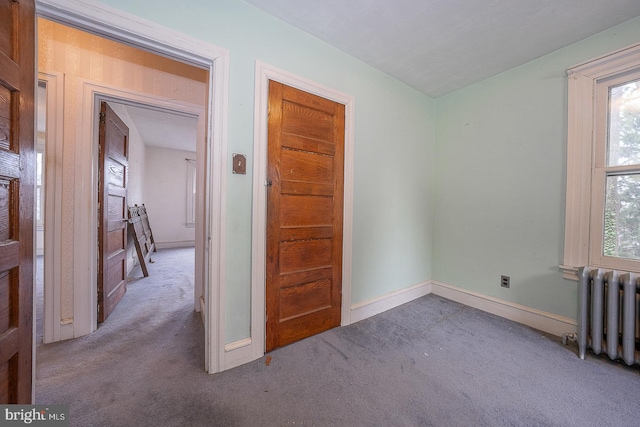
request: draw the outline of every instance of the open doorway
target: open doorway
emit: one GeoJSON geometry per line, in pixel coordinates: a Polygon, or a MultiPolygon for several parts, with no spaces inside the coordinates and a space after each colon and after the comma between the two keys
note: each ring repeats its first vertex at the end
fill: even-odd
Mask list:
{"type": "MultiPolygon", "coordinates": [[[[135,49],[127,46],[105,47],[104,43],[115,44],[111,41],[98,42],[99,37],[39,18],[39,45],[44,49],[39,52],[39,100],[42,107],[42,192],[45,203],[41,203],[43,222],[36,232],[42,235],[42,257],[36,258],[41,285],[37,301],[43,313],[37,322],[39,342],[52,342],[85,335],[97,328],[96,289],[91,285],[79,288],[78,283],[95,283],[95,268],[87,268],[95,263],[97,193],[96,189],[98,109],[94,107],[103,100],[110,102],[121,111],[135,132],[136,152],[132,171],[133,185],[131,204],[147,204],[152,222],[156,221],[159,247],[192,246],[191,260],[199,273],[194,273],[192,307],[200,312],[204,290],[204,232],[196,243],[196,227],[204,229],[205,181],[207,175],[206,148],[207,97],[208,71],[159,57],[147,52],[133,54],[133,59],[128,61],[127,52],[135,49]],[[146,200],[144,184],[147,180],[145,168],[148,153],[161,149],[149,137],[152,131],[161,136],[164,151],[176,151],[182,158],[182,189],[172,188],[171,206],[182,204],[186,213],[187,195],[190,187],[192,205],[190,222],[186,214],[180,215],[180,223],[192,236],[175,238],[175,233],[162,231],[171,229],[171,224],[162,220],[163,208],[146,200]],[[186,157],[203,167],[196,167],[189,189],[186,157]],[[177,88],[198,95],[193,99],[173,96],[177,88]],[[77,64],[85,64],[81,57],[89,58],[88,76],[83,75],[77,64]],[[130,73],[139,77],[138,87],[135,80],[123,78],[130,73]],[[96,63],[104,70],[101,76],[95,73],[96,63]],[[156,79],[155,84],[147,85],[149,74],[156,79]],[[193,182],[203,183],[194,194],[193,182]],[[167,87],[168,91],[158,90],[158,85],[167,87]],[[179,134],[186,126],[189,134],[179,134]],[[188,124],[177,130],[183,122],[188,124]]],[[[127,250],[127,274],[135,268],[135,250],[131,244],[127,250]]],[[[178,168],[165,164],[154,168],[173,172],[178,168]]]]}
{"type": "MultiPolygon", "coordinates": [[[[87,3],[81,0],[62,3],[51,0],[36,0],[38,18],[43,18],[99,35],[187,64],[203,69],[208,72],[207,109],[203,127],[207,136],[202,139],[207,154],[199,158],[204,163],[199,172],[203,174],[204,190],[201,194],[204,200],[198,200],[198,214],[203,218],[195,234],[202,237],[204,249],[197,258],[202,264],[202,269],[195,270],[202,275],[203,293],[200,303],[205,329],[205,371],[212,373],[222,370],[227,366],[224,343],[225,317],[223,298],[225,285],[224,265],[225,261],[225,226],[224,211],[226,195],[224,183],[227,139],[227,112],[229,77],[229,52],[214,45],[191,37],[151,22],[93,3],[87,3]]],[[[83,324],[76,324],[74,317],[72,328],[62,331],[70,336],[91,333],[91,310],[83,311],[81,304],[91,300],[91,296],[81,290],[72,295],[74,315],[85,320],[83,324]]],[[[76,284],[88,281],[86,272],[74,269],[66,279],[71,283],[76,284]]],[[[82,169],[91,167],[91,162],[87,165],[80,161],[76,165],[80,175],[87,172],[82,169]]],[[[86,261],[92,254],[83,254],[83,249],[92,249],[81,245],[77,255],[86,261]]],[[[92,130],[83,130],[83,136],[91,137],[92,130]]],[[[60,323],[70,319],[59,317],[55,320],[60,323]]],[[[77,93],[72,102],[76,102],[81,95],[77,93]]],[[[87,236],[90,231],[82,230],[87,236]]]]}

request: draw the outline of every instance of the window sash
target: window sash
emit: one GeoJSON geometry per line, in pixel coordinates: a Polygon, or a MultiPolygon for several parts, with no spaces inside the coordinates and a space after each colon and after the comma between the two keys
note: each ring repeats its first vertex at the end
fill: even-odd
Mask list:
{"type": "Polygon", "coordinates": [[[186,191],[186,227],[192,228],[195,227],[196,221],[196,161],[193,159],[185,159],[187,162],[187,177],[186,182],[187,186],[186,191]]]}
{"type": "MultiPolygon", "coordinates": [[[[596,114],[594,102],[596,94],[595,89],[598,82],[623,74],[635,69],[640,70],[640,43],[575,66],[568,69],[567,169],[566,194],[564,259],[560,266],[566,279],[578,280],[577,271],[580,266],[594,265],[590,255],[593,251],[590,236],[593,221],[591,217],[592,203],[592,180],[595,180],[594,161],[596,146],[596,114]]],[[[626,266],[625,269],[632,271],[640,270],[626,266]]]]}
{"type": "Polygon", "coordinates": [[[597,81],[595,86],[594,152],[591,197],[591,225],[589,257],[589,264],[593,266],[640,272],[640,260],[604,255],[605,242],[605,210],[607,183],[609,177],[616,176],[625,176],[640,173],[640,164],[621,166],[608,166],[610,119],[610,88],[640,79],[640,70],[633,70],[628,72],[620,73],[608,78],[597,81]]]}

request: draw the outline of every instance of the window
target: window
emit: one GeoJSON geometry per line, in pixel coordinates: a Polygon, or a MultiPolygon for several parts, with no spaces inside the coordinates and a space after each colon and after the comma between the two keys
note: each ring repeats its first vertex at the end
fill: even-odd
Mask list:
{"type": "Polygon", "coordinates": [[[36,154],[36,182],[35,193],[36,227],[44,227],[44,151],[38,148],[36,154]]]}
{"type": "Polygon", "coordinates": [[[640,272],[640,44],[569,69],[568,103],[567,196],[565,228],[565,252],[563,269],[567,278],[577,278],[577,268],[584,265],[640,272]]]}
{"type": "Polygon", "coordinates": [[[45,192],[44,188],[45,170],[45,162],[46,130],[47,102],[47,85],[45,81],[39,80],[37,90],[37,129],[36,152],[36,175],[35,198],[35,212],[36,226],[38,230],[44,230],[44,210],[45,192]]]}
{"type": "Polygon", "coordinates": [[[185,159],[187,162],[187,177],[186,181],[187,185],[186,192],[186,227],[192,228],[195,227],[196,197],[196,161],[193,159],[185,159]]]}

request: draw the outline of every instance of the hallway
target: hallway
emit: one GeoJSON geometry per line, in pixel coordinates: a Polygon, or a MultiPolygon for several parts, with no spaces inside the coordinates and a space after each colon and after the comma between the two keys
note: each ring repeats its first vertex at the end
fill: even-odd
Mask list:
{"type": "Polygon", "coordinates": [[[71,404],[71,417],[77,419],[72,408],[85,407],[87,402],[103,402],[102,407],[96,411],[109,411],[109,402],[121,401],[127,397],[117,393],[119,389],[132,390],[133,394],[147,392],[151,400],[156,392],[152,386],[146,387],[140,385],[169,374],[167,367],[204,373],[204,328],[200,314],[193,311],[194,249],[190,248],[160,250],[153,254],[149,267],[150,277],[144,278],[139,265],[134,269],[129,277],[127,293],[110,317],[92,334],[72,340],[42,345],[42,292],[40,279],[36,290],[38,334],[36,352],[36,403],[58,404],[71,404]],[[97,387],[90,389],[86,387],[87,382],[96,383],[97,387]]]}

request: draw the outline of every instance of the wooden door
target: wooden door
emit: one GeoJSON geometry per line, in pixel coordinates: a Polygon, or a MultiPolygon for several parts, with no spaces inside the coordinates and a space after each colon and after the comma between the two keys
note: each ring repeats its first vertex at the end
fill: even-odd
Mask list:
{"type": "Polygon", "coordinates": [[[269,351],[340,325],[341,316],[343,206],[344,130],[344,105],[271,81],[269,86],[268,169],[267,244],[266,289],[266,350],[269,351]]]}
{"type": "Polygon", "coordinates": [[[35,73],[34,68],[35,46],[35,19],[34,2],[30,0],[0,0],[0,404],[13,403],[30,403],[32,394],[33,309],[33,211],[35,164],[34,129],[34,107],[35,73]]]}
{"type": "Polygon", "coordinates": [[[100,146],[98,196],[99,207],[98,242],[99,253],[98,268],[98,322],[104,322],[114,309],[126,292],[126,282],[127,270],[126,259],[128,215],[127,196],[129,132],[128,128],[124,123],[106,103],[101,102],[99,141],[100,146]]]}

